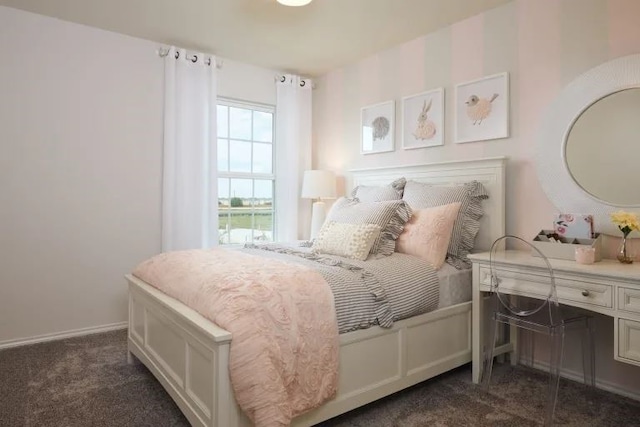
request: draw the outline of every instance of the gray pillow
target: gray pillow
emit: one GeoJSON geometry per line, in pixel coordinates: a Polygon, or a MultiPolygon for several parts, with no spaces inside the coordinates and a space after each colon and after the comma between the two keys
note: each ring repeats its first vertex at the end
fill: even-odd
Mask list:
{"type": "Polygon", "coordinates": [[[467,257],[474,246],[475,239],[480,225],[479,221],[484,213],[481,201],[490,197],[481,182],[474,181],[455,186],[438,186],[412,181],[407,181],[402,199],[413,209],[429,208],[457,202],[461,203],[454,225],[447,253],[447,262],[457,268],[471,267],[467,257]]]}
{"type": "Polygon", "coordinates": [[[402,231],[405,224],[411,216],[411,211],[407,205],[403,200],[376,202],[360,202],[359,200],[342,197],[335,202],[327,216],[326,221],[334,221],[339,223],[360,224],[375,224],[379,226],[381,230],[380,234],[375,241],[370,251],[371,254],[378,254],[389,255],[393,253],[395,249],[395,241],[402,231]]]}
{"type": "Polygon", "coordinates": [[[354,188],[351,193],[351,197],[357,199],[362,202],[373,202],[397,200],[401,200],[406,182],[404,177],[398,179],[387,185],[381,186],[375,186],[361,185],[354,188]]]}

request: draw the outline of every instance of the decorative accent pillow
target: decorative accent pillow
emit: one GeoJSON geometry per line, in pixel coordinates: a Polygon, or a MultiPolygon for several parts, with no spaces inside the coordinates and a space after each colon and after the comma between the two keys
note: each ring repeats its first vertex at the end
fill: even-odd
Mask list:
{"type": "Polygon", "coordinates": [[[381,230],[380,234],[371,248],[370,253],[377,254],[389,255],[393,253],[395,249],[395,241],[402,231],[405,224],[411,216],[411,211],[407,204],[402,200],[378,202],[361,202],[356,199],[350,199],[342,197],[337,200],[333,205],[327,216],[327,221],[333,221],[342,223],[357,224],[375,224],[379,226],[381,230]]]}
{"type": "Polygon", "coordinates": [[[357,199],[362,202],[373,202],[397,200],[401,200],[406,182],[406,178],[402,177],[392,182],[391,184],[382,186],[373,186],[361,185],[354,188],[351,193],[351,197],[357,199]]]}
{"type": "Polygon", "coordinates": [[[416,256],[428,262],[437,270],[441,268],[445,260],[454,224],[461,205],[460,201],[450,204],[436,207],[414,210],[412,218],[405,224],[404,230],[396,241],[396,251],[402,253],[416,256]]]}
{"type": "Polygon", "coordinates": [[[322,227],[314,241],[312,247],[312,252],[336,255],[359,260],[364,260],[368,257],[371,247],[380,234],[381,228],[375,224],[356,224],[340,223],[332,221],[326,221],[322,227]]]}
{"type": "Polygon", "coordinates": [[[459,269],[471,267],[467,256],[473,248],[475,239],[479,229],[479,221],[484,213],[481,202],[489,197],[484,187],[480,182],[474,181],[455,186],[439,186],[412,181],[408,181],[403,194],[403,198],[412,209],[419,209],[440,206],[457,202],[461,203],[453,228],[447,252],[447,262],[459,269]]]}

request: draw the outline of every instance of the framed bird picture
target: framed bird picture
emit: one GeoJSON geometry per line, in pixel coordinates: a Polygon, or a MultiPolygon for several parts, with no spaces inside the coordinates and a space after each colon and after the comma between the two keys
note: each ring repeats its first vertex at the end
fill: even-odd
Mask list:
{"type": "Polygon", "coordinates": [[[361,108],[361,154],[368,154],[394,151],[395,147],[394,137],[395,131],[395,102],[392,100],[361,108]]]}
{"type": "Polygon", "coordinates": [[[441,88],[405,97],[402,100],[402,145],[404,149],[412,149],[444,145],[444,89],[441,88]]]}
{"type": "Polygon", "coordinates": [[[505,138],[509,136],[509,79],[508,72],[488,76],[481,79],[458,84],[455,87],[455,143],[462,143],[505,138]]]}

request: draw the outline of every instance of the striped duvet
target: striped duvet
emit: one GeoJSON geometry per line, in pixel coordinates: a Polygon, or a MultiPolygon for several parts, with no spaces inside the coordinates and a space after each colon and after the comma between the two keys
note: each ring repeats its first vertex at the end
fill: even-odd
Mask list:
{"type": "Polygon", "coordinates": [[[389,328],[395,321],[434,310],[439,306],[439,283],[437,272],[427,263],[413,256],[397,253],[387,256],[370,257],[365,261],[341,258],[337,256],[312,254],[308,248],[267,244],[265,245],[248,245],[241,251],[261,256],[276,258],[284,261],[303,264],[312,267],[321,274],[333,292],[339,331],[343,333],[376,325],[389,328]]]}

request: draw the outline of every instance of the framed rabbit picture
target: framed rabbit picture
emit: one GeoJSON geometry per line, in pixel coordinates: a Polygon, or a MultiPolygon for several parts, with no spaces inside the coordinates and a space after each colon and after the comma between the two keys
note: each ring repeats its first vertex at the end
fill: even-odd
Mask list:
{"type": "Polygon", "coordinates": [[[444,145],[444,88],[440,88],[402,98],[402,145],[404,149],[414,149],[444,145]]]}

